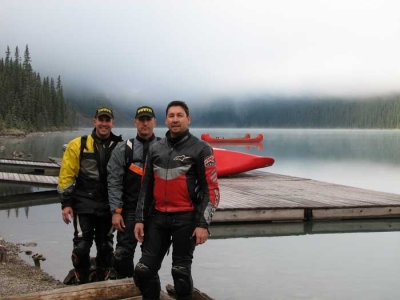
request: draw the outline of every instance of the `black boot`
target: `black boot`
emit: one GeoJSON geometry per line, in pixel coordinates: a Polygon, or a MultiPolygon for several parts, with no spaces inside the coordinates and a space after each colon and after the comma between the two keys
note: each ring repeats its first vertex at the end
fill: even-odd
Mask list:
{"type": "Polygon", "coordinates": [[[77,281],[78,284],[84,284],[89,282],[89,271],[82,271],[84,270],[79,271],[75,270],[75,274],[77,281]]]}

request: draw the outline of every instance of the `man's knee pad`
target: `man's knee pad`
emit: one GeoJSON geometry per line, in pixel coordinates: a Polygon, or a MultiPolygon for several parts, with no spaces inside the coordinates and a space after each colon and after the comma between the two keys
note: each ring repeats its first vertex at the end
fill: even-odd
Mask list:
{"type": "Polygon", "coordinates": [[[75,268],[83,267],[85,268],[89,268],[90,264],[90,256],[89,258],[91,244],[85,241],[81,241],[77,243],[74,246],[72,253],[72,261],[75,268]]]}
{"type": "Polygon", "coordinates": [[[122,261],[128,259],[133,258],[133,253],[132,253],[127,249],[123,247],[119,247],[115,249],[114,256],[115,260],[120,261],[122,261]]]}
{"type": "Polygon", "coordinates": [[[154,299],[159,299],[161,287],[160,286],[160,280],[158,274],[143,263],[139,262],[135,267],[134,276],[134,281],[141,291],[144,299],[147,298],[154,299]]]}
{"type": "Polygon", "coordinates": [[[143,281],[147,281],[152,278],[157,274],[149,268],[149,267],[144,264],[140,262],[136,264],[135,271],[135,281],[138,280],[139,282],[143,281]]]}
{"type": "Polygon", "coordinates": [[[75,243],[73,250],[74,253],[79,256],[80,255],[85,255],[89,254],[91,246],[91,243],[83,240],[79,241],[80,242],[75,243]]]}
{"type": "Polygon", "coordinates": [[[174,280],[174,284],[175,290],[178,296],[188,296],[190,297],[193,291],[193,284],[190,267],[182,266],[173,266],[171,272],[174,280]]]}
{"type": "Polygon", "coordinates": [[[117,278],[132,277],[133,275],[133,254],[129,250],[122,247],[118,247],[120,248],[117,248],[114,254],[113,264],[114,268],[117,273],[117,278]]]}

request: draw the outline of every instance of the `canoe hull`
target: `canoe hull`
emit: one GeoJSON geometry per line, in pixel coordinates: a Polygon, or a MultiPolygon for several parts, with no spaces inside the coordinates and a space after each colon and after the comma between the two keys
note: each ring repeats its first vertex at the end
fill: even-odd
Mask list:
{"type": "Polygon", "coordinates": [[[213,148],[216,162],[217,169],[217,173],[218,177],[224,177],[233,175],[249,171],[255,169],[271,166],[274,164],[274,159],[270,157],[266,157],[254,155],[246,153],[234,151],[218,148],[213,148]]]}

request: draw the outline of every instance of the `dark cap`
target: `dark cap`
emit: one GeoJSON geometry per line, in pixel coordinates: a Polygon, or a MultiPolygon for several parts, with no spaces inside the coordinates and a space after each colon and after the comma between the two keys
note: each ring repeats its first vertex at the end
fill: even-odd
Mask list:
{"type": "Polygon", "coordinates": [[[97,118],[101,116],[107,116],[111,118],[112,119],[114,118],[112,109],[104,107],[102,107],[97,109],[95,114],[95,118],[97,118]]]}
{"type": "Polygon", "coordinates": [[[136,112],[135,119],[137,118],[144,117],[155,118],[155,114],[153,109],[151,107],[147,106],[142,106],[138,108],[137,108],[136,112]]]}

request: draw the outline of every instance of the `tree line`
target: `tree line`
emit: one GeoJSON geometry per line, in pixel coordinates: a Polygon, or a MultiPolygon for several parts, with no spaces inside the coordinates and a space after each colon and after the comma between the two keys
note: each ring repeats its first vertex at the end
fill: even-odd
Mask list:
{"type": "Polygon", "coordinates": [[[65,102],[60,75],[55,82],[55,79],[47,77],[41,78],[40,74],[32,69],[31,63],[31,59],[28,45],[27,44],[22,59],[17,45],[13,56],[8,45],[4,58],[0,58],[0,131],[5,131],[9,129],[18,129],[26,132],[43,131],[61,129],[70,127],[74,125],[76,117],[75,111],[65,102]]]}
{"type": "MultiPolygon", "coordinates": [[[[400,95],[393,95],[366,99],[332,98],[328,99],[304,98],[295,97],[289,98],[267,96],[263,98],[253,99],[245,99],[236,102],[228,99],[217,99],[207,104],[191,104],[189,99],[188,103],[191,107],[192,125],[198,127],[259,127],[296,128],[400,128],[400,95]]],[[[47,77],[41,78],[40,74],[32,69],[28,44],[21,59],[18,47],[16,47],[13,56],[8,46],[4,58],[0,58],[0,133],[10,129],[18,129],[25,132],[44,131],[68,128],[75,126],[86,125],[97,107],[103,105],[114,107],[118,126],[131,126],[133,116],[125,112],[133,111],[131,107],[109,100],[104,97],[75,97],[67,103],[64,98],[62,82],[59,75],[57,80],[47,77]]],[[[165,107],[155,103],[154,108],[163,117],[165,107]]]]}
{"type": "Polygon", "coordinates": [[[312,98],[304,99],[267,99],[251,100],[243,102],[221,101],[217,101],[211,104],[193,110],[193,125],[204,127],[263,127],[286,128],[385,128],[391,129],[400,128],[400,95],[379,97],[364,99],[316,99],[312,98]]]}

